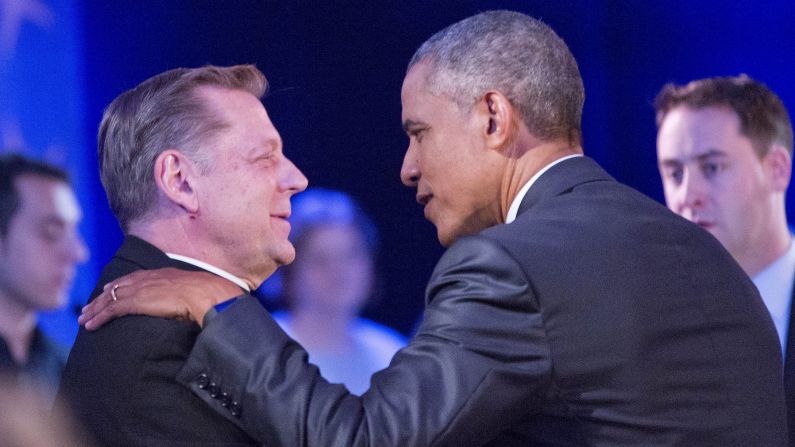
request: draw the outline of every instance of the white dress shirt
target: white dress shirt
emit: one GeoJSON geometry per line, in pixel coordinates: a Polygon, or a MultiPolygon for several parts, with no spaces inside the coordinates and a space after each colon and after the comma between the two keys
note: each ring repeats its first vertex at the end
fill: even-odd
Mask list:
{"type": "Polygon", "coordinates": [[[751,279],[758,289],[763,300],[770,313],[776,328],[782,348],[782,353],[786,352],[787,339],[792,296],[795,279],[795,244],[791,241],[788,250],[780,257],[751,279]]]}
{"type": "Polygon", "coordinates": [[[250,288],[247,283],[240,278],[224,270],[202,261],[189,257],[171,253],[165,253],[169,258],[181,261],[201,268],[209,272],[224,278],[234,283],[247,292],[251,292],[250,288]]]}
{"type": "Polygon", "coordinates": [[[537,172],[520,190],[512,202],[507,215],[505,223],[511,223],[516,219],[521,202],[529,190],[532,185],[536,182],[538,178],[556,164],[568,159],[583,156],[580,154],[574,154],[557,159],[550,163],[537,172]]]}

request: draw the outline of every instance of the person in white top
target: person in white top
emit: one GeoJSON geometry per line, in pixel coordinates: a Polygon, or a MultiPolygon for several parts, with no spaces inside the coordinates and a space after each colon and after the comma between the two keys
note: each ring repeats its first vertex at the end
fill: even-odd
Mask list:
{"type": "Polygon", "coordinates": [[[274,313],[274,317],[283,329],[307,350],[310,361],[319,367],[323,376],[332,382],[343,383],[353,393],[362,394],[370,387],[370,375],[388,366],[393,355],[407,342],[396,330],[358,316],[365,306],[378,296],[376,259],[378,250],[378,234],[376,226],[351,197],[340,191],[315,188],[306,191],[293,200],[290,239],[298,252],[295,262],[282,268],[282,298],[288,310],[274,313]]]}
{"type": "Polygon", "coordinates": [[[666,203],[670,209],[713,234],[731,254],[756,285],[770,313],[778,333],[785,362],[785,379],[791,436],[795,427],[793,415],[795,408],[795,345],[792,339],[792,301],[795,272],[795,248],[786,218],[785,193],[790,182],[793,146],[793,131],[788,113],[782,101],[768,87],[744,75],[734,77],[721,77],[696,80],[682,86],[670,84],[664,86],[655,101],[657,127],[657,152],[666,203]]]}

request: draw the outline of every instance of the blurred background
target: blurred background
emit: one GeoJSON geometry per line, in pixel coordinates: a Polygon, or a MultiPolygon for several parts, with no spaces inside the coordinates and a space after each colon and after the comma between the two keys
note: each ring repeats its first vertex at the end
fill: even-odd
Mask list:
{"type": "MultiPolygon", "coordinates": [[[[311,185],[348,191],[381,229],[381,299],[367,309],[365,316],[409,334],[422,308],[425,283],[442,251],[411,190],[402,186],[398,175],[407,140],[400,127],[400,88],[407,62],[417,47],[433,33],[460,19],[487,9],[514,9],[544,20],[567,42],[578,61],[585,82],[586,100],[583,121],[585,151],[618,179],[662,202],[663,197],[656,165],[654,116],[651,101],[665,82],[683,83],[696,78],[744,73],[766,84],[783,99],[792,116],[795,98],[795,0],[719,1],[674,0],[658,2],[606,0],[506,1],[454,1],[414,0],[392,1],[139,0],[133,2],[89,0],[0,0],[0,149],[17,150],[68,169],[85,214],[81,230],[92,256],[80,268],[67,309],[42,316],[43,329],[63,344],[70,345],[76,333],[76,310],[87,300],[101,269],[121,243],[121,232],[109,210],[97,173],[95,134],[104,107],[117,95],[160,71],[182,66],[255,64],[267,75],[272,89],[264,102],[285,143],[285,152],[306,173],[311,185]]],[[[795,199],[789,196],[788,212],[795,217],[795,199]]]]}

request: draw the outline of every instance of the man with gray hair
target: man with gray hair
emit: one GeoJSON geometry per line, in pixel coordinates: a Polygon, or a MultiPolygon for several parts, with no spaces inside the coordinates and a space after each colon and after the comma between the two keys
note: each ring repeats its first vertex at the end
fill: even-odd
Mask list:
{"type": "MultiPolygon", "coordinates": [[[[402,87],[403,125],[410,139],[401,172],[403,183],[417,189],[417,200],[436,227],[440,242],[447,247],[428,284],[424,318],[414,339],[394,357],[389,367],[373,376],[370,389],[361,398],[325,381],[306,360],[306,352],[284,334],[252,296],[244,295],[207,320],[178,380],[222,415],[224,406],[207,392],[206,380],[221,383],[242,406],[240,418],[229,418],[264,444],[322,446],[499,446],[522,445],[545,446],[782,446],[786,444],[785,410],[780,376],[781,362],[774,327],[751,281],[714,238],[643,195],[615,181],[592,160],[582,156],[580,123],[584,93],[576,62],[563,41],[547,25],[519,13],[492,10],[456,23],[427,40],[411,61],[402,87]]],[[[91,329],[115,315],[141,311],[161,315],[175,315],[174,309],[190,307],[192,320],[204,321],[213,294],[186,287],[206,274],[160,275],[120,279],[121,286],[139,289],[136,298],[113,302],[107,293],[80,318],[91,329]]],[[[230,287],[216,302],[236,292],[230,287]]]]}
{"type": "MultiPolygon", "coordinates": [[[[288,239],[291,195],[304,189],[308,181],[282,153],[282,141],[260,100],[267,87],[263,74],[251,65],[173,70],[157,75],[116,98],[106,109],[99,131],[98,144],[101,177],[111,208],[126,236],[123,244],[103,272],[93,296],[101,293],[103,285],[136,270],[170,267],[183,270],[202,271],[235,284],[238,292],[253,290],[280,265],[292,262],[295,253],[288,239]]],[[[249,435],[209,408],[175,380],[200,330],[194,322],[138,316],[119,319],[96,333],[80,330],[61,381],[60,396],[100,445],[257,445],[249,435]]],[[[230,415],[239,414],[240,404],[213,383],[208,387],[230,415]]],[[[109,290],[114,299],[124,295],[125,289],[114,284],[109,290]]],[[[201,287],[213,288],[212,282],[200,282],[201,287]]]]}

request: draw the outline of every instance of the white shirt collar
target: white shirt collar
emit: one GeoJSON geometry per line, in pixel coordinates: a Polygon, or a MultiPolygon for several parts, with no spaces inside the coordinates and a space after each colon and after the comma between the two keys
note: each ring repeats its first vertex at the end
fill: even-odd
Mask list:
{"type": "Polygon", "coordinates": [[[189,257],[171,253],[165,253],[170,258],[194,265],[228,280],[236,284],[247,292],[251,292],[250,288],[247,283],[240,278],[224,270],[199,260],[189,257]]]}
{"type": "Polygon", "coordinates": [[[556,164],[568,159],[583,156],[580,154],[572,154],[555,160],[544,167],[535,174],[520,190],[512,202],[507,215],[505,223],[511,223],[516,219],[520,205],[522,201],[532,185],[536,182],[538,178],[556,164]]]}
{"type": "Polygon", "coordinates": [[[789,323],[791,301],[795,276],[795,244],[791,241],[788,250],[780,257],[752,278],[772,318],[779,336],[783,352],[786,352],[787,335],[789,323]]]}

